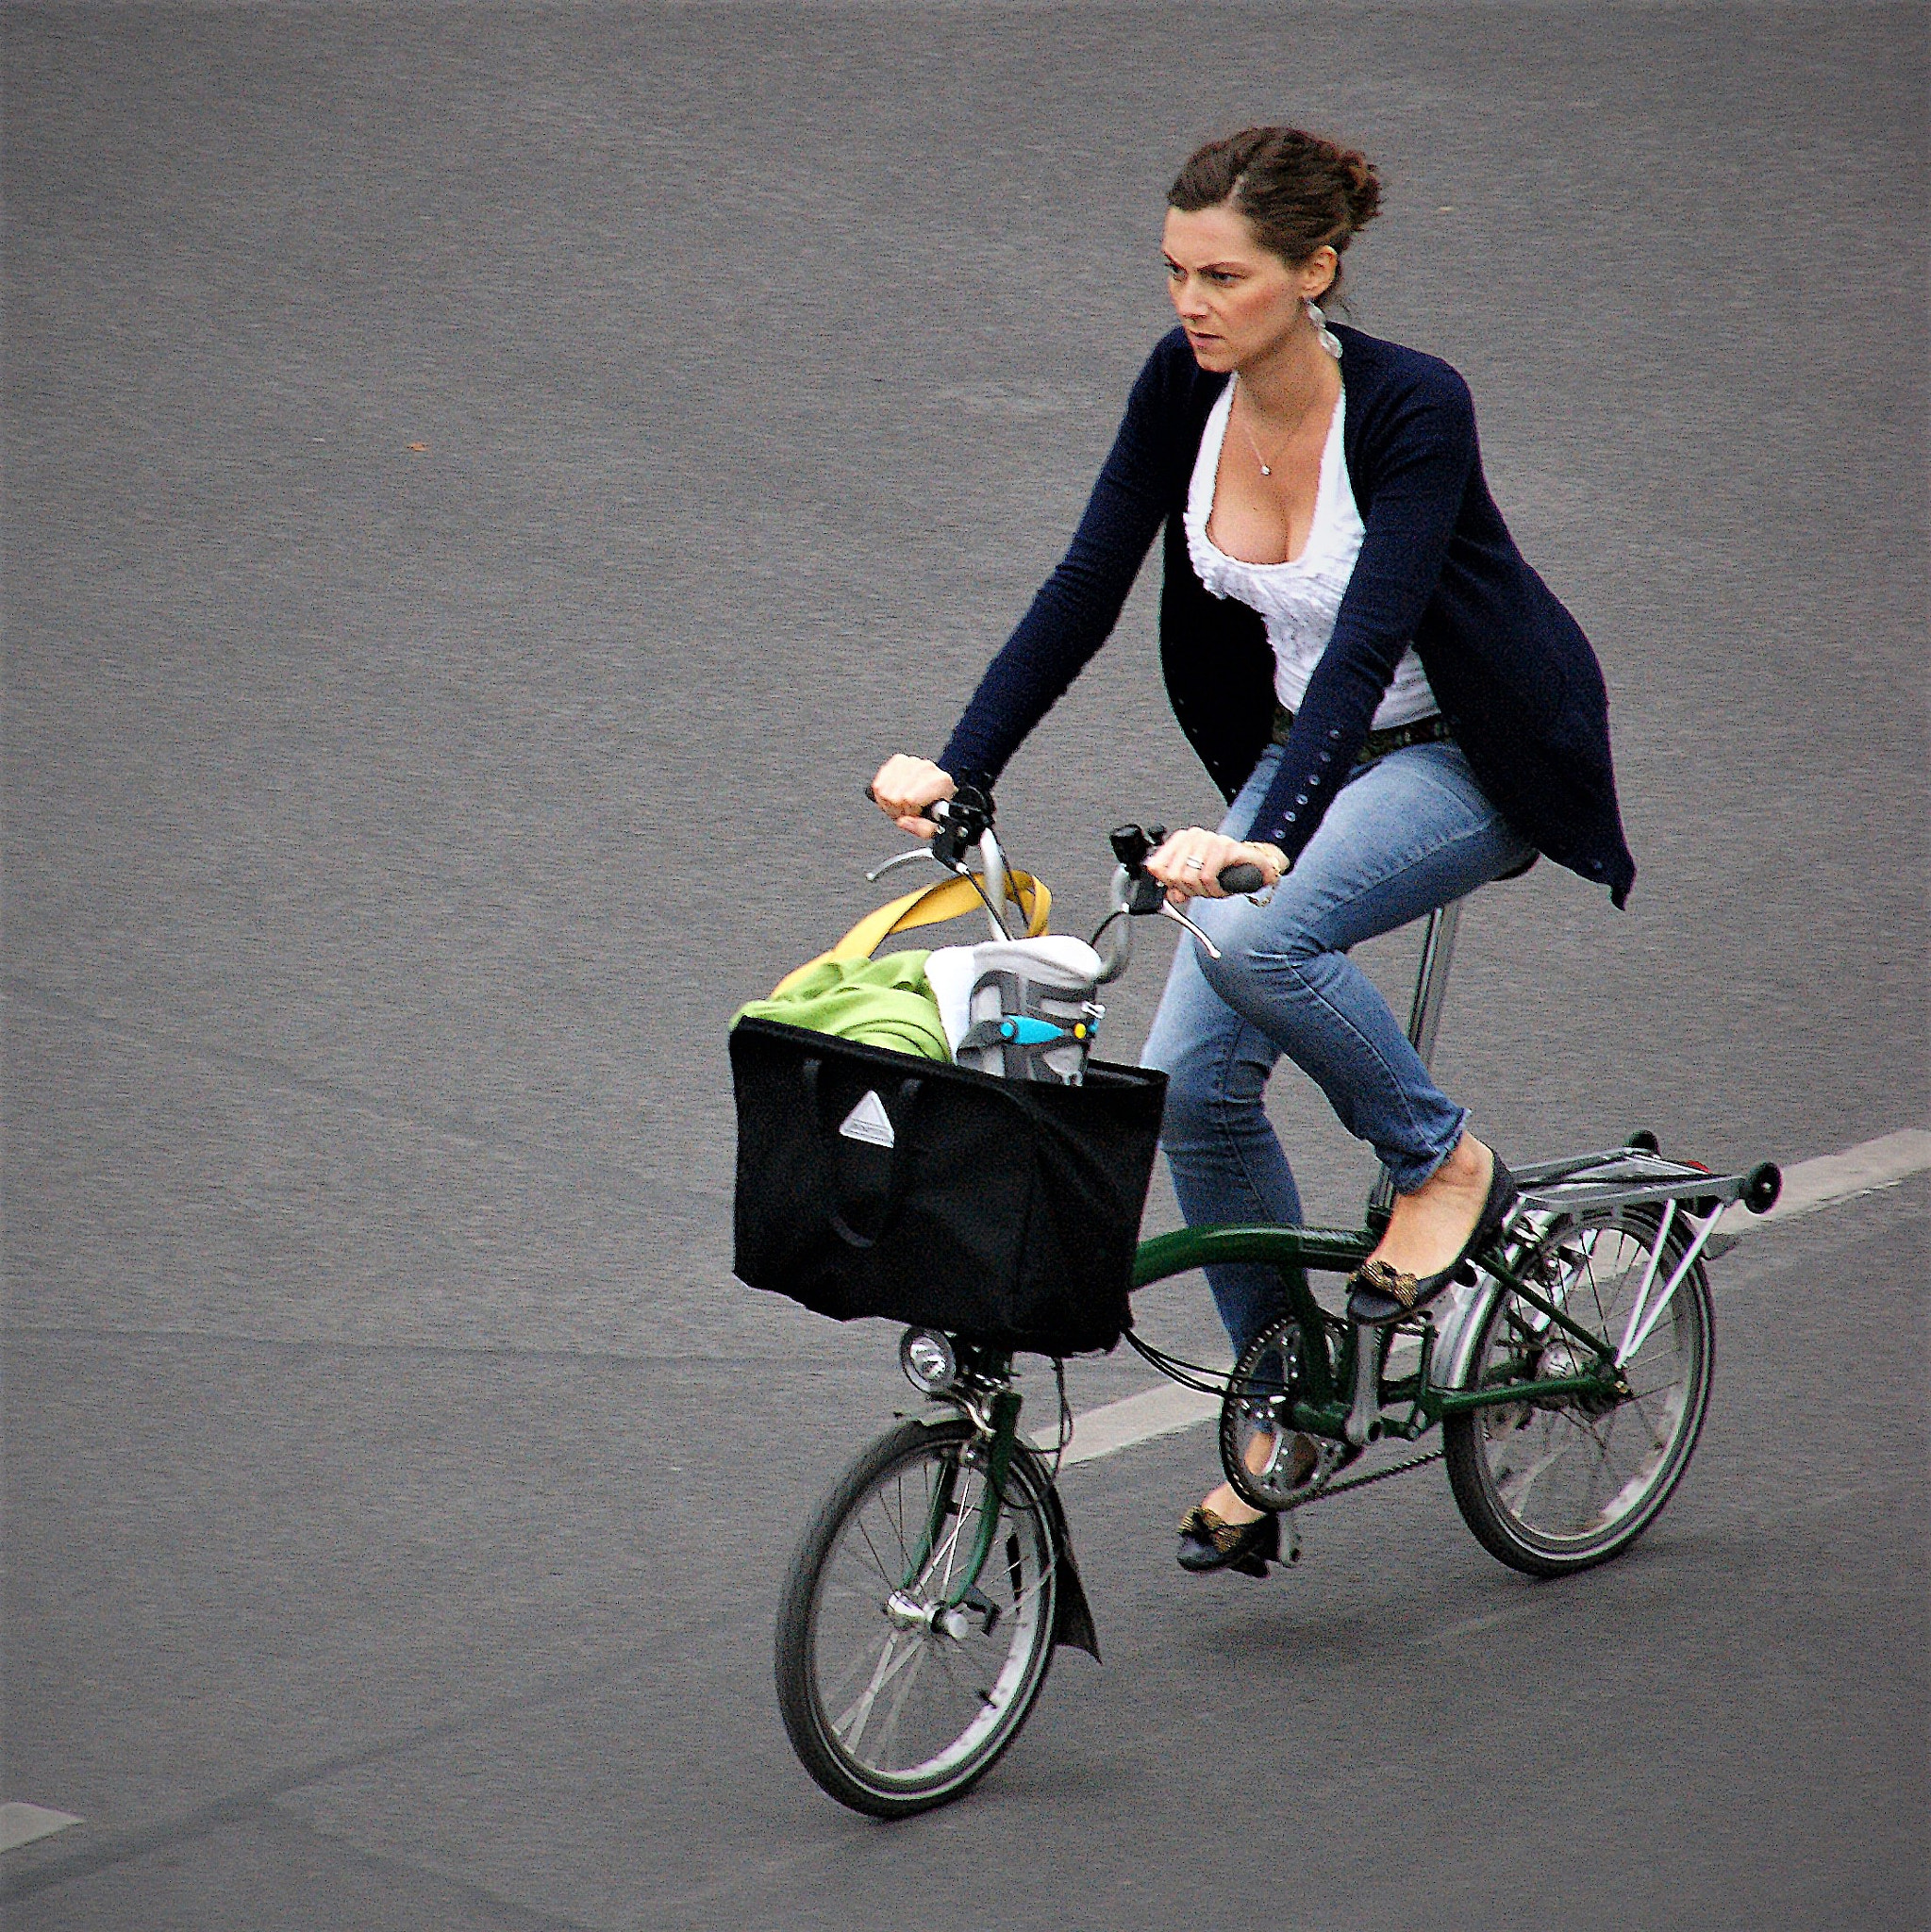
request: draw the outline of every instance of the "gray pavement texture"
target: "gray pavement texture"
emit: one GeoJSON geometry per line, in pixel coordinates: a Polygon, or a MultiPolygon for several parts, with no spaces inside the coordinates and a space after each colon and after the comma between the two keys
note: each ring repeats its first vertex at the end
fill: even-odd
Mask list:
{"type": "MultiPolygon", "coordinates": [[[[1482,897],[1466,921],[1439,1065],[1505,1153],[1557,1152],[1643,1123],[1708,1161],[1804,1158],[1924,1122],[1925,18],[1918,6],[45,7],[10,0],[4,51],[6,1669],[0,1792],[88,1821],[0,1860],[9,1927],[1916,1925],[1925,1922],[1924,1182],[1758,1235],[1720,1266],[1718,1400],[1684,1491],[1636,1553],[1590,1576],[1531,1588],[1478,1551],[1434,1472],[1314,1520],[1309,1563],[1267,1587],[1181,1580],[1167,1528],[1209,1472],[1204,1433],[1149,1443],[1065,1478],[1108,1661],[1065,1660],[1011,1757],[961,1806],[889,1832],[838,1812],[790,1760],[769,1688],[770,1617],[791,1538],[841,1463],[905,1401],[881,1328],[838,1328],[730,1282],[726,1017],[871,903],[856,874],[893,846],[857,794],[886,750],[931,749],[1067,534],[1164,307],[1155,249],[1165,180],[1195,140],[1263,117],[1337,128],[1383,160],[1390,209],[1349,258],[1355,320],[1452,358],[1474,387],[1490,478],[1522,542],[1604,657],[1639,890],[1623,916],[1552,867],[1482,897]]],[[[1155,674],[1152,565],[1110,646],[1013,764],[1001,819],[1077,920],[1097,908],[1107,824],[1212,808],[1155,674]]],[[[1291,1074],[1273,1105],[1317,1214],[1347,1215],[1370,1167],[1291,1074]]],[[[1198,1284],[1146,1298],[1151,1333],[1206,1344],[1198,1284]]],[[[1138,1045],[1160,980],[1155,946],[1114,1005],[1120,1051],[1138,1045]]],[[[1113,1359],[1073,1370],[1082,1407],[1141,1383],[1113,1359]]],[[[1413,958],[1402,937],[1369,955],[1391,986],[1413,958]]]]}

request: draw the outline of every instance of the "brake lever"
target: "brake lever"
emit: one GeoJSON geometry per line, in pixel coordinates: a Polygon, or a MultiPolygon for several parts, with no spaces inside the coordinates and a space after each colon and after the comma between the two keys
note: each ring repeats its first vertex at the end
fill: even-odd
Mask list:
{"type": "Polygon", "coordinates": [[[922,846],[897,854],[865,874],[867,881],[874,884],[891,872],[906,864],[923,860],[942,863],[929,846],[922,846]]]}
{"type": "Polygon", "coordinates": [[[1222,958],[1222,954],[1206,933],[1194,923],[1163,898],[1158,908],[1160,915],[1171,919],[1197,940],[1211,959],[1218,961],[1222,958]]]}

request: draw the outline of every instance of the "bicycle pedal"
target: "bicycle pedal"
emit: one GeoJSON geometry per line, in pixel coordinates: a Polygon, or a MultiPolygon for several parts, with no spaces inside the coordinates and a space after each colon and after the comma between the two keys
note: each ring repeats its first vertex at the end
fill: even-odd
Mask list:
{"type": "Polygon", "coordinates": [[[1302,1542],[1297,1526],[1290,1516],[1286,1519],[1288,1534],[1285,1548],[1271,1559],[1253,1553],[1227,1567],[1232,1571],[1264,1579],[1271,1574],[1271,1567],[1298,1565],[1302,1557],[1302,1542]]]}

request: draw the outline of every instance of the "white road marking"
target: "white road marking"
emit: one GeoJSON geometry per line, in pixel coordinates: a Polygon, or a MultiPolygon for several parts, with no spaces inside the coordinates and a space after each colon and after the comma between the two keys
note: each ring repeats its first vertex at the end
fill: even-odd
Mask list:
{"type": "Polygon", "coordinates": [[[20,1802],[0,1803],[0,1853],[7,1852],[84,1822],[80,1817],[55,1809],[20,1802]]]}
{"type": "MultiPolygon", "coordinates": [[[[1831,1156],[1815,1158],[1785,1168],[1779,1203],[1765,1216],[1755,1216],[1740,1204],[1728,1209],[1719,1225],[1722,1233],[1743,1234],[1768,1224],[1806,1214],[1894,1184],[1931,1168],[1931,1129],[1902,1129],[1831,1156]]],[[[1062,1467],[1109,1457],[1140,1442],[1217,1418],[1220,1400],[1174,1384],[1164,1384],[1077,1415],[1062,1467]]],[[[1056,1426],[1034,1432],[1034,1443],[1050,1454],[1058,1437],[1056,1426]]]]}
{"type": "Polygon", "coordinates": [[[1723,1233],[1743,1233],[1758,1225],[1812,1212],[1899,1182],[1931,1167],[1931,1129],[1902,1129],[1833,1156],[1816,1158],[1786,1168],[1780,1199],[1766,1216],[1754,1216],[1739,1203],[1729,1208],[1719,1225],[1723,1233]]]}
{"type": "MultiPolygon", "coordinates": [[[[1074,1435],[1062,1461],[1062,1467],[1106,1457],[1139,1442],[1192,1426],[1219,1416],[1220,1399],[1174,1383],[1163,1384],[1077,1416],[1074,1435]]],[[[1058,1436],[1056,1426],[1036,1433],[1035,1442],[1050,1452],[1058,1436]]]]}

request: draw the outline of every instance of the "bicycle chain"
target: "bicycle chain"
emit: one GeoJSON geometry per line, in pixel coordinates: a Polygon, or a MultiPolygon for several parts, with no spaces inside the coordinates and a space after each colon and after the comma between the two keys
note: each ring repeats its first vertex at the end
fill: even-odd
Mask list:
{"type": "Polygon", "coordinates": [[[1287,1514],[1306,1507],[1316,1502],[1352,1491],[1358,1490],[1443,1459],[1446,1450],[1437,1451],[1406,1460],[1378,1471],[1325,1485],[1308,1495],[1287,1503],[1278,1513],[1287,1514]]]}

